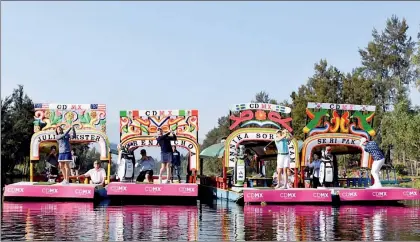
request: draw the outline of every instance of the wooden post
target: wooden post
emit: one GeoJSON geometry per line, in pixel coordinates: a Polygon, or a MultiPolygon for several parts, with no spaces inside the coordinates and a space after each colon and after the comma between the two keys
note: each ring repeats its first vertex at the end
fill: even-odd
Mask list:
{"type": "Polygon", "coordinates": [[[30,162],[30,182],[34,182],[33,181],[34,165],[32,159],[30,162]]]}
{"type": "Polygon", "coordinates": [[[110,182],[111,165],[112,160],[111,155],[112,155],[110,151],[109,153],[109,157],[107,171],[108,175],[107,173],[107,184],[111,183],[110,182]]]}

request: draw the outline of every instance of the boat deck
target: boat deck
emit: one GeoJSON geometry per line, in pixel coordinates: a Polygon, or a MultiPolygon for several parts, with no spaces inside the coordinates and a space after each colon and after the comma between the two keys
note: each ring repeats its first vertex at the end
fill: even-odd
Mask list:
{"type": "Polygon", "coordinates": [[[4,196],[5,200],[15,198],[29,198],[52,199],[94,199],[95,195],[95,189],[97,185],[89,184],[72,183],[65,185],[59,183],[35,182],[18,182],[10,185],[6,185],[4,189],[4,196]]]}
{"type": "Polygon", "coordinates": [[[272,189],[274,188],[244,188],[243,191],[245,203],[259,203],[263,202],[270,203],[330,203],[334,202],[334,199],[339,199],[339,201],[344,203],[349,202],[362,202],[367,201],[371,202],[376,201],[392,201],[415,200],[420,200],[420,192],[418,189],[410,188],[386,187],[381,188],[320,188],[316,189],[312,188],[272,189]]]}
{"type": "Polygon", "coordinates": [[[107,195],[110,197],[115,196],[160,196],[183,197],[198,197],[198,184],[190,183],[179,183],[163,184],[141,183],[112,182],[106,187],[107,191],[107,195]]]}

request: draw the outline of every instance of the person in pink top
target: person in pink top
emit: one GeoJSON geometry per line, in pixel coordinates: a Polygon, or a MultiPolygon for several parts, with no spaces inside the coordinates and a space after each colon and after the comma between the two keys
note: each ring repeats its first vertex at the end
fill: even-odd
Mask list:
{"type": "MultiPolygon", "coordinates": [[[[105,184],[106,174],[105,169],[102,168],[100,163],[99,161],[95,161],[94,164],[94,168],[89,170],[89,171],[82,175],[82,177],[91,177],[90,184],[95,184],[104,186],[105,184]]],[[[79,176],[76,177],[79,178],[79,176]]]]}

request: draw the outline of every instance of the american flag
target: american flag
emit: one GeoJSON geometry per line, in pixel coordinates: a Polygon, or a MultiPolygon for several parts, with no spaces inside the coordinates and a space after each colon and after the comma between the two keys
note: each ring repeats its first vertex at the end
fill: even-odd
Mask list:
{"type": "Polygon", "coordinates": [[[35,103],[34,106],[35,109],[49,109],[49,104],[43,103],[35,103]]]}
{"type": "Polygon", "coordinates": [[[106,104],[92,104],[90,105],[91,109],[96,110],[106,110],[106,104]]]}

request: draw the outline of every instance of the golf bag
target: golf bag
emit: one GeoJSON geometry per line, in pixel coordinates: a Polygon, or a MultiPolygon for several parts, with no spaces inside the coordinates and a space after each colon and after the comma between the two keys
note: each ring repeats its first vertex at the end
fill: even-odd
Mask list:
{"type": "Polygon", "coordinates": [[[134,170],[135,158],[133,152],[126,151],[122,151],[121,158],[118,169],[118,171],[117,175],[121,182],[126,181],[132,181],[134,178],[134,170]]]}
{"type": "Polygon", "coordinates": [[[46,178],[48,182],[56,182],[57,177],[59,172],[56,166],[54,166],[47,162],[46,165],[46,178]]]}
{"type": "Polygon", "coordinates": [[[319,181],[321,185],[334,182],[333,181],[333,175],[334,177],[332,159],[329,158],[331,157],[323,157],[321,160],[319,175],[319,181]]]}

